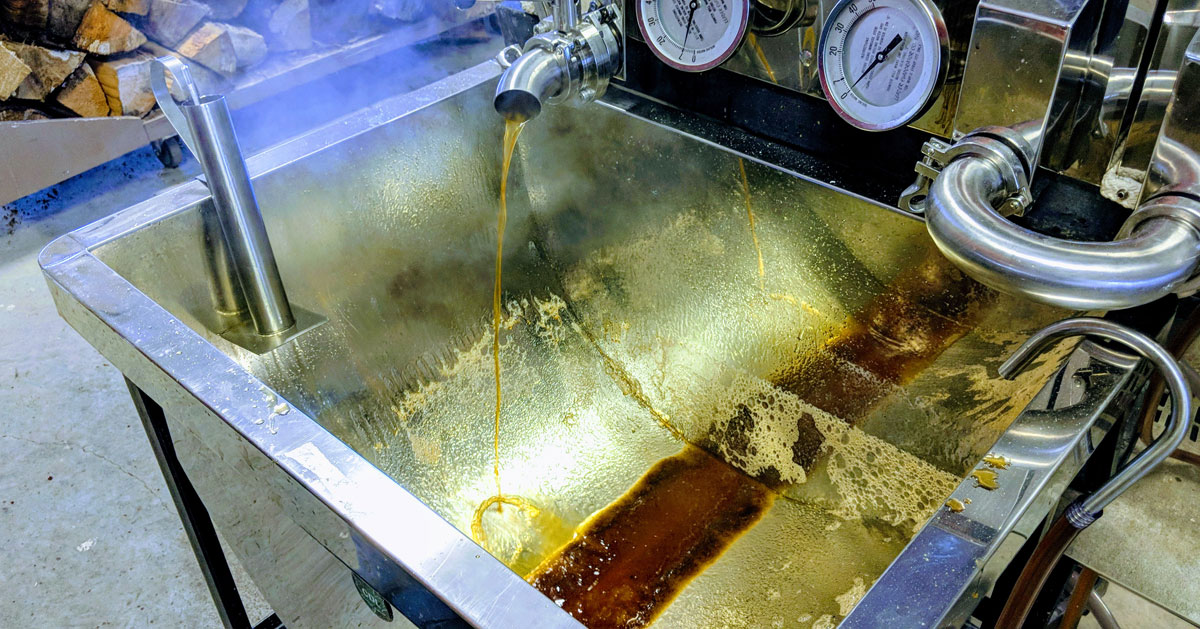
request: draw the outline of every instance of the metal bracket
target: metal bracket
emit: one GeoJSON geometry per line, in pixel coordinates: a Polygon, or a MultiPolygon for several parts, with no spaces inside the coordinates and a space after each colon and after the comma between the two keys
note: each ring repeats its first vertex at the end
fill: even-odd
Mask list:
{"type": "Polygon", "coordinates": [[[936,138],[932,138],[923,144],[921,151],[923,156],[914,166],[917,176],[916,181],[903,191],[898,202],[900,209],[916,214],[924,214],[931,185],[951,158],[949,153],[952,148],[950,144],[936,138]]]}
{"type": "MultiPolygon", "coordinates": [[[[224,629],[252,629],[250,622],[214,525],[205,506],[187,476],[177,457],[163,409],[134,383],[126,378],[126,384],[151,445],[170,494],[216,608],[224,629]]],[[[277,629],[283,626],[273,613],[269,618],[254,627],[254,629],[277,629]]]]}

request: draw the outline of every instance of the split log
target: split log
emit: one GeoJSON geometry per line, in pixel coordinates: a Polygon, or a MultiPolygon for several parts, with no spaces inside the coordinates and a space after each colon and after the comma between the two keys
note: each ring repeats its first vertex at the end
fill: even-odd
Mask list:
{"type": "Polygon", "coordinates": [[[250,0],[241,20],[252,29],[264,36],[271,49],[281,51],[307,50],[313,46],[312,27],[309,0],[250,0]]]}
{"type": "Polygon", "coordinates": [[[146,38],[141,32],[115,13],[106,8],[103,4],[97,2],[92,4],[84,16],[75,35],[74,46],[92,53],[103,56],[132,51],[146,42],[146,38]]]}
{"type": "Polygon", "coordinates": [[[5,100],[11,96],[31,73],[31,69],[16,55],[5,47],[0,47],[0,101],[5,100]]]}
{"type": "Polygon", "coordinates": [[[149,16],[144,27],[148,35],[157,42],[169,47],[174,47],[209,15],[209,6],[190,0],[150,0],[149,16]]]}
{"type": "Polygon", "coordinates": [[[19,58],[32,71],[18,88],[15,94],[16,98],[32,100],[43,100],[63,83],[84,62],[85,54],[81,52],[65,50],[53,50],[37,46],[5,41],[0,44],[19,58]]]}
{"type": "Polygon", "coordinates": [[[85,63],[79,66],[66,81],[55,97],[57,102],[71,111],[83,117],[104,117],[110,115],[111,110],[105,93],[91,66],[85,63]]]}
{"type": "Polygon", "coordinates": [[[0,23],[8,23],[35,30],[40,30],[46,28],[49,12],[50,0],[0,0],[0,23]]]}
{"type": "Polygon", "coordinates": [[[51,117],[38,110],[29,108],[18,108],[16,109],[0,109],[0,122],[18,122],[34,120],[45,120],[51,117]]]}
{"type": "Polygon", "coordinates": [[[250,67],[259,63],[267,56],[268,48],[264,37],[255,31],[245,27],[226,23],[213,23],[217,26],[225,30],[228,34],[232,43],[238,69],[250,67]]]}
{"type": "Polygon", "coordinates": [[[176,48],[179,53],[211,69],[226,75],[232,75],[237,70],[237,58],[229,32],[216,23],[207,22],[187,36],[176,48]]]}
{"type": "Polygon", "coordinates": [[[76,34],[84,16],[90,7],[93,0],[49,0],[49,11],[46,29],[47,35],[54,41],[71,42],[76,34]]]}
{"type": "Polygon", "coordinates": [[[231,20],[241,15],[247,6],[248,0],[203,0],[206,5],[210,8],[210,17],[215,20],[224,21],[231,20]]]}
{"type": "Polygon", "coordinates": [[[312,21],[312,35],[316,41],[329,44],[343,44],[368,34],[369,28],[368,17],[370,0],[309,0],[312,21]]]}
{"type": "Polygon", "coordinates": [[[150,5],[150,0],[104,0],[105,5],[111,10],[115,12],[134,14],[144,16],[149,15],[150,5]]]}
{"type": "Polygon", "coordinates": [[[267,53],[267,46],[263,37],[249,28],[218,22],[205,22],[201,27],[192,32],[176,47],[179,53],[211,69],[226,75],[231,75],[238,69],[251,66],[263,60],[267,53]]]}
{"type": "Polygon", "coordinates": [[[140,53],[126,57],[97,63],[92,66],[106,96],[112,115],[141,116],[149,112],[156,104],[150,83],[150,64],[154,58],[151,54],[140,53]]]}

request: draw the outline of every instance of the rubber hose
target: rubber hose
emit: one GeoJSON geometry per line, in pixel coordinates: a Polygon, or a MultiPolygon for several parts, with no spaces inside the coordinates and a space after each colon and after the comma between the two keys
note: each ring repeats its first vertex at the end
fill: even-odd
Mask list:
{"type": "Polygon", "coordinates": [[[1075,585],[1069,598],[1062,618],[1059,625],[1060,629],[1076,629],[1090,598],[1091,593],[1094,588],[1098,578],[1098,573],[1084,566],[1076,579],[1075,585]]]}
{"type": "MultiPolygon", "coordinates": [[[[1165,381],[1160,373],[1156,372],[1151,377],[1146,395],[1143,400],[1142,413],[1137,424],[1140,428],[1140,439],[1147,444],[1153,442],[1153,425],[1158,413],[1158,403],[1162,398],[1165,388],[1165,381]]],[[[1183,327],[1179,332],[1168,339],[1165,347],[1177,360],[1181,360],[1183,356],[1200,335],[1200,309],[1197,309],[1185,322],[1183,327]]],[[[1179,460],[1200,466],[1200,456],[1178,448],[1171,456],[1179,460]]],[[[1183,418],[1183,421],[1192,421],[1192,418],[1183,418]]]]}
{"type": "Polygon", "coordinates": [[[1063,513],[1051,526],[1045,537],[1039,543],[1021,573],[995,625],[995,629],[1021,629],[1027,617],[1051,572],[1067,548],[1082,529],[1076,528],[1063,513]]]}

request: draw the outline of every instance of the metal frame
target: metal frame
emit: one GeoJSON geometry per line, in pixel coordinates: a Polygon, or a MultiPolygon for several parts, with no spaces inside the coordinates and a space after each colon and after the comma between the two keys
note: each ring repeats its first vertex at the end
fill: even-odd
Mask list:
{"type": "MultiPolygon", "coordinates": [[[[203,503],[179,462],[162,408],[131,381],[124,378],[174,503],[222,623],[226,629],[251,629],[251,625],[214,525],[203,503]]],[[[281,629],[283,624],[274,613],[257,625],[253,629],[281,629]]]]}

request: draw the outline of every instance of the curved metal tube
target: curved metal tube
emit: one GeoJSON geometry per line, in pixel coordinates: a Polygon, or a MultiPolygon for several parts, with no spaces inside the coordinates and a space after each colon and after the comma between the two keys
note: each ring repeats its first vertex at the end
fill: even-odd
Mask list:
{"type": "Polygon", "coordinates": [[[506,69],[499,82],[494,100],[495,109],[506,119],[518,122],[524,122],[535,117],[540,113],[543,103],[560,93],[567,86],[568,68],[562,56],[545,48],[534,48],[526,51],[506,69]]]}
{"type": "Polygon", "coordinates": [[[1119,624],[1106,604],[1096,591],[1092,590],[1089,595],[1087,606],[1099,626],[1103,629],[1121,629],[1119,624]]]}
{"type": "Polygon", "coordinates": [[[1098,337],[1122,343],[1150,362],[1163,376],[1172,401],[1172,407],[1162,434],[1121,469],[1099,489],[1077,502],[1085,513],[1095,517],[1113,500],[1164,460],[1181,445],[1187,435],[1192,415],[1192,396],[1190,387],[1181,367],[1169,353],[1157,343],[1140,333],[1106,320],[1083,317],[1063,320],[1050,325],[1031,336],[999,369],[1000,376],[1011,380],[1038,355],[1052,343],[1063,338],[1082,335],[1098,337]]]}
{"type": "Polygon", "coordinates": [[[1126,308],[1146,303],[1170,294],[1192,276],[1200,260],[1200,233],[1186,223],[1165,217],[1147,220],[1128,238],[1113,242],[1084,242],[1059,239],[1021,228],[1004,218],[992,206],[1010,193],[997,165],[985,157],[966,155],[949,163],[932,184],[926,214],[928,230],[940,250],[961,269],[979,281],[1001,291],[1020,294],[1045,303],[1078,310],[1126,308]]]}
{"type": "Polygon", "coordinates": [[[1153,191],[1155,195],[1175,192],[1200,193],[1200,156],[1182,141],[1163,136],[1159,138],[1156,150],[1154,169],[1154,185],[1158,188],[1153,191]]]}

